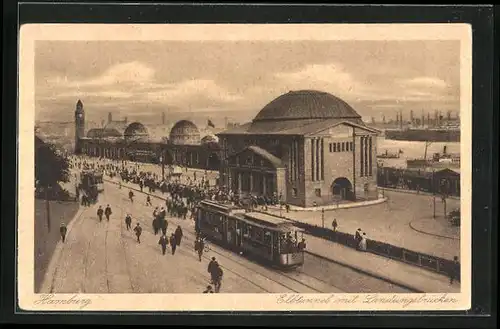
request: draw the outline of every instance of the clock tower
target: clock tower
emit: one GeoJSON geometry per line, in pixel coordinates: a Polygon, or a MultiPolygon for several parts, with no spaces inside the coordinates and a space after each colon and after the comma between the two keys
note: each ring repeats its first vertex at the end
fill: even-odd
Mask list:
{"type": "Polygon", "coordinates": [[[75,154],[79,154],[81,151],[81,144],[80,139],[84,137],[85,135],[85,115],[83,107],[83,104],[80,99],[76,104],[75,117],[75,154]]]}

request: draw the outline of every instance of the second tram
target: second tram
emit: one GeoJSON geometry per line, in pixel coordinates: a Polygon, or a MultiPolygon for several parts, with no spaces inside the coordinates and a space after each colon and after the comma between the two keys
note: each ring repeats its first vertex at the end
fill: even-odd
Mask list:
{"type": "Polygon", "coordinates": [[[304,252],[299,243],[299,239],[303,236],[303,231],[288,221],[277,216],[256,212],[247,212],[242,208],[205,200],[199,204],[195,230],[209,239],[225,247],[239,252],[243,252],[247,255],[278,267],[285,268],[293,268],[304,264],[304,252]]]}

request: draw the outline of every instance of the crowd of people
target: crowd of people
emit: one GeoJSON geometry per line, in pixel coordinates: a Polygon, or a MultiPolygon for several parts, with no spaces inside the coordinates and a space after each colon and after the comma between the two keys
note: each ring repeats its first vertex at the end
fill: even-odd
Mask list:
{"type": "MultiPolygon", "coordinates": [[[[169,235],[167,232],[168,228],[167,213],[172,217],[184,220],[188,218],[195,219],[197,205],[200,201],[208,198],[213,200],[228,201],[232,199],[220,189],[211,184],[206,173],[201,177],[196,177],[196,173],[190,178],[186,172],[179,175],[168,175],[163,179],[155,172],[143,165],[124,161],[115,161],[108,159],[100,159],[72,156],[69,159],[70,168],[76,171],[89,170],[99,171],[111,179],[118,179],[120,190],[123,182],[137,184],[140,190],[149,189],[150,193],[159,190],[164,194],[165,206],[155,206],[152,215],[152,228],[155,236],[160,235],[158,242],[162,255],[166,255],[169,247],[172,255],[174,255],[182,240],[184,234],[180,225],[169,235]]],[[[208,268],[211,286],[209,293],[218,293],[221,286],[223,270],[213,257],[208,268]]],[[[131,231],[135,234],[137,243],[141,243],[141,236],[144,230],[139,221],[132,230],[132,213],[127,213],[125,217],[125,224],[127,231],[131,231]]],[[[203,253],[206,248],[205,238],[197,234],[194,248],[201,263],[203,253]]],[[[102,205],[97,208],[97,216],[100,223],[104,216],[108,222],[112,214],[111,206],[108,204],[104,210],[102,205]]],[[[131,188],[128,194],[130,202],[133,203],[135,196],[131,188]]],[[[66,226],[60,228],[63,243],[66,235],[66,226]]],[[[149,193],[146,197],[146,206],[153,206],[149,193]]]]}

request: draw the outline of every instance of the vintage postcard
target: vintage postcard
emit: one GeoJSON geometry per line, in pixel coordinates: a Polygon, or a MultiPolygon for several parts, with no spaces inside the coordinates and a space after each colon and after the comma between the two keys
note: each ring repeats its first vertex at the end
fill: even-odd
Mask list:
{"type": "Polygon", "coordinates": [[[472,41],[470,25],[463,24],[194,24],[116,25],[68,24],[22,25],[19,49],[19,150],[18,285],[19,307],[25,310],[89,311],[218,311],[467,310],[471,303],[471,147],[472,41]]]}

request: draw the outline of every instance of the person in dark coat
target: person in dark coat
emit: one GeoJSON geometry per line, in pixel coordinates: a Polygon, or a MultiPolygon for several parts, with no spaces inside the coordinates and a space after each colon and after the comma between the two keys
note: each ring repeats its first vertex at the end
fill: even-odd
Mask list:
{"type": "Polygon", "coordinates": [[[197,237],[195,241],[195,250],[198,254],[199,260],[201,263],[203,253],[204,251],[204,247],[205,247],[203,239],[199,237],[197,237]]]}
{"type": "Polygon", "coordinates": [[[133,198],[134,194],[130,189],[129,194],[129,198],[132,203],[133,203],[133,198]]]}
{"type": "Polygon", "coordinates": [[[102,206],[99,206],[99,207],[97,211],[97,215],[99,219],[100,223],[102,221],[102,217],[104,213],[103,208],[102,210],[102,206]]]}
{"type": "Polygon", "coordinates": [[[449,271],[450,285],[452,285],[454,281],[458,279],[460,274],[460,264],[457,256],[454,256],[454,258],[453,262],[449,271]]]}
{"type": "Polygon", "coordinates": [[[214,269],[217,265],[217,262],[215,257],[212,257],[212,258],[208,265],[207,270],[208,273],[212,274],[213,271],[214,273],[214,269]]]}
{"type": "Polygon", "coordinates": [[[105,215],[107,219],[108,222],[110,218],[110,216],[112,213],[112,211],[109,205],[110,204],[108,204],[105,210],[105,215]]]}
{"type": "Polygon", "coordinates": [[[132,219],[130,214],[126,214],[128,215],[125,218],[125,222],[127,230],[128,232],[130,228],[131,230],[131,225],[132,219]]]}
{"type": "Polygon", "coordinates": [[[66,223],[61,223],[60,228],[60,232],[63,244],[65,241],[66,234],[67,232],[67,228],[65,224],[66,223]]]}
{"type": "Polygon", "coordinates": [[[147,195],[146,204],[147,205],[152,206],[151,199],[149,195],[147,195]]]}
{"type": "Polygon", "coordinates": [[[137,242],[140,243],[140,237],[142,233],[142,228],[138,222],[136,226],[134,229],[135,233],[137,237],[137,242]]]}
{"type": "Polygon", "coordinates": [[[175,233],[176,245],[179,246],[180,246],[183,235],[182,229],[181,228],[179,224],[178,227],[176,229],[174,235],[175,233]]]}
{"type": "Polygon", "coordinates": [[[176,241],[174,233],[173,232],[170,238],[170,244],[172,251],[172,255],[176,254],[175,253],[176,247],[177,247],[176,245],[176,241]]]}
{"type": "Polygon", "coordinates": [[[160,244],[162,249],[162,254],[165,255],[166,253],[166,249],[168,244],[168,240],[166,236],[167,235],[162,235],[159,240],[158,244],[160,244]]]}
{"type": "Polygon", "coordinates": [[[333,233],[334,232],[338,231],[337,230],[338,224],[336,218],[334,218],[332,222],[333,233]]]}

